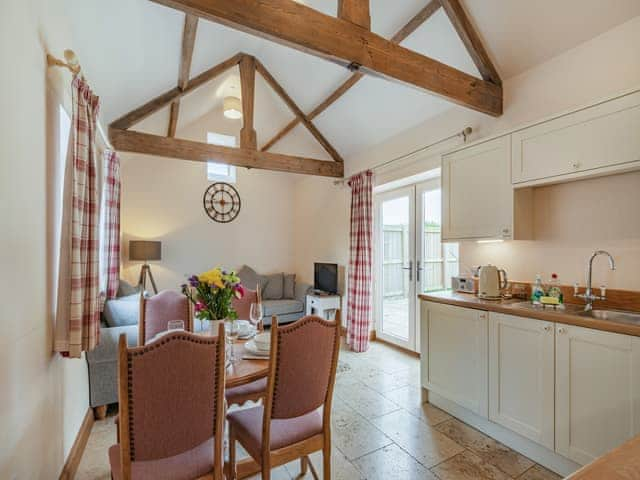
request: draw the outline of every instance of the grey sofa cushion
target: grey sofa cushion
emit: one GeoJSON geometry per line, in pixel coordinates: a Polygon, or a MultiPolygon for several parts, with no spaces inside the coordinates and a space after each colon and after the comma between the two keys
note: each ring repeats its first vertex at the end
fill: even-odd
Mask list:
{"type": "Polygon", "coordinates": [[[262,291],[262,300],[279,300],[283,298],[284,288],[284,273],[279,273],[266,276],[268,280],[262,291]]]}
{"type": "Polygon", "coordinates": [[[287,299],[282,299],[280,300],[264,300],[263,303],[264,316],[269,318],[273,315],[282,315],[298,313],[302,312],[304,309],[304,305],[302,301],[287,299]]]}
{"type": "Polygon", "coordinates": [[[284,276],[283,297],[281,298],[288,299],[295,299],[295,288],[296,274],[285,274],[284,276]]]}
{"type": "Polygon", "coordinates": [[[135,287],[123,280],[119,280],[119,284],[118,289],[116,296],[118,297],[124,297],[139,293],[141,288],[139,285],[135,287]]]}
{"type": "Polygon", "coordinates": [[[109,327],[117,327],[133,325],[137,325],[139,316],[139,294],[135,293],[131,295],[106,301],[103,314],[105,321],[109,327]]]}
{"type": "Polygon", "coordinates": [[[238,275],[244,287],[252,290],[256,290],[258,283],[263,291],[268,281],[267,277],[260,275],[256,272],[250,267],[245,265],[238,271],[238,275]]]}

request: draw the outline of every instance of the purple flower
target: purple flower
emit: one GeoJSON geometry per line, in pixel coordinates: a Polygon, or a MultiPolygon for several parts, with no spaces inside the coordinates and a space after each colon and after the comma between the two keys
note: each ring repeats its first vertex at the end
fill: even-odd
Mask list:
{"type": "Polygon", "coordinates": [[[191,275],[193,276],[189,277],[188,281],[192,288],[193,286],[194,288],[199,286],[199,281],[197,276],[195,275],[191,275]]]}

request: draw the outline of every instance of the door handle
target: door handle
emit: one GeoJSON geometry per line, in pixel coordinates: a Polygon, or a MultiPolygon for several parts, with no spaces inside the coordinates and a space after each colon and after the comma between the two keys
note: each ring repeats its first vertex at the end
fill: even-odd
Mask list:
{"type": "Polygon", "coordinates": [[[411,282],[413,279],[413,265],[412,261],[409,261],[409,266],[407,267],[402,267],[403,270],[408,270],[409,272],[409,281],[411,282]]]}
{"type": "Polygon", "coordinates": [[[421,272],[423,268],[421,266],[421,261],[417,260],[419,261],[416,261],[416,281],[419,282],[421,281],[421,272]]]}

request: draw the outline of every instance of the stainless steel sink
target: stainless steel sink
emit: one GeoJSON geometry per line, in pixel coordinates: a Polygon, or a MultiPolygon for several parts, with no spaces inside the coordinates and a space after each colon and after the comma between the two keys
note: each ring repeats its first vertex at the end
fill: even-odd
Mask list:
{"type": "Polygon", "coordinates": [[[581,306],[573,304],[563,304],[562,306],[544,305],[536,305],[529,301],[514,302],[512,305],[521,308],[525,308],[531,310],[549,312],[563,313],[568,314],[574,314],[583,310],[585,308],[581,306]]]}
{"type": "Polygon", "coordinates": [[[608,310],[598,310],[594,309],[587,311],[583,311],[577,314],[584,317],[585,317],[614,322],[635,325],[640,325],[640,314],[608,310]]]}

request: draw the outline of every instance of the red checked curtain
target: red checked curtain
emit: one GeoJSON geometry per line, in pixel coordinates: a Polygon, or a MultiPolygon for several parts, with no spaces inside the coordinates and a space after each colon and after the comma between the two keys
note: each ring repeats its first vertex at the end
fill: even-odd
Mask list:
{"type": "Polygon", "coordinates": [[[113,150],[105,150],[103,156],[104,173],[103,178],[103,224],[102,228],[103,242],[101,249],[102,254],[103,276],[101,289],[107,299],[115,298],[118,290],[120,271],[120,195],[121,187],[119,158],[113,150]]]}
{"type": "Polygon", "coordinates": [[[64,176],[61,244],[54,349],[66,356],[77,358],[81,356],[81,352],[91,350],[99,343],[99,196],[97,185],[97,159],[95,142],[97,116],[99,108],[99,99],[82,78],[76,76],[72,83],[73,110],[71,131],[64,176]]]}
{"type": "Polygon", "coordinates": [[[373,224],[373,201],[372,197],[373,183],[373,175],[370,170],[351,177],[348,183],[352,190],[351,203],[350,256],[348,281],[347,342],[355,352],[365,352],[369,346],[369,334],[372,318],[371,298],[372,294],[372,246],[373,224]]]}

